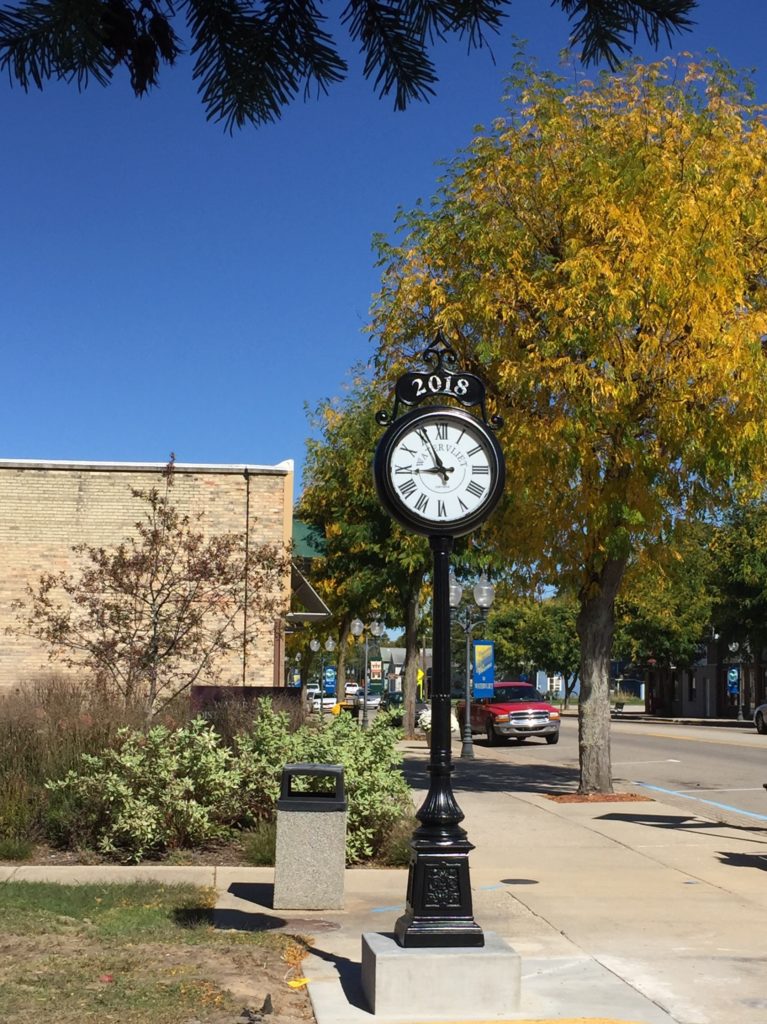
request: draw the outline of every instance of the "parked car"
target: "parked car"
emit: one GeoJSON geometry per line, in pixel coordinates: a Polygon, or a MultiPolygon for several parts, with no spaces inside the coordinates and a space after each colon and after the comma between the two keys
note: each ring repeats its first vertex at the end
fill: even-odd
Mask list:
{"type": "Polygon", "coordinates": [[[755,709],[754,716],[754,722],[757,732],[761,734],[767,734],[767,704],[762,704],[755,709]]]}
{"type": "Polygon", "coordinates": [[[345,695],[348,697],[353,697],[357,694],[358,688],[358,684],[354,682],[347,682],[345,685],[345,695]]]}
{"type": "MultiPolygon", "coordinates": [[[[531,683],[519,681],[504,681],[494,683],[494,696],[472,700],[470,721],[472,733],[484,733],[490,746],[511,739],[521,742],[532,736],[544,738],[548,744],[555,744],[559,741],[560,713],[531,683]]],[[[465,701],[460,701],[457,707],[457,715],[462,728],[465,720],[465,701]]]]}
{"type": "Polygon", "coordinates": [[[337,703],[335,695],[326,695],[320,696],[318,693],[312,696],[310,708],[312,712],[318,712],[322,711],[326,713],[330,713],[337,703]]]}
{"type": "Polygon", "coordinates": [[[365,700],[364,688],[358,687],[354,699],[354,703],[355,707],[362,708],[366,702],[368,709],[377,708],[381,705],[382,695],[380,692],[374,692],[369,689],[367,695],[367,700],[365,700]]]}

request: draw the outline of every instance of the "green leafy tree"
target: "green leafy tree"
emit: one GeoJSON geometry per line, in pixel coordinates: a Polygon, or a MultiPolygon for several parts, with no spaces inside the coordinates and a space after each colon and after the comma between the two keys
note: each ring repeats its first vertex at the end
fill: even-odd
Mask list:
{"type": "Polygon", "coordinates": [[[616,598],[633,555],[669,530],[674,520],[729,502],[733,489],[758,487],[767,467],[767,366],[762,345],[767,329],[767,140],[764,116],[737,75],[724,63],[689,59],[631,66],[569,91],[558,77],[521,64],[512,83],[512,110],[451,166],[433,203],[401,216],[402,240],[381,246],[383,285],[372,315],[381,364],[398,368],[439,328],[455,344],[461,363],[480,372],[489,382],[494,410],[506,418],[502,441],[515,474],[495,523],[500,550],[535,567],[543,579],[579,596],[577,627],[581,645],[579,741],[581,792],[611,791],[608,681],[616,598]]]}
{"type": "Polygon", "coordinates": [[[490,616],[488,633],[495,642],[497,659],[505,670],[522,670],[530,667],[542,669],[551,674],[562,675],[565,687],[565,702],[569,700],[577,681],[580,662],[580,645],[576,626],[578,607],[575,599],[565,596],[557,596],[542,600],[527,598],[517,598],[505,603],[490,616]]]}
{"type": "MultiPolygon", "coordinates": [[[[322,0],[184,0],[176,5],[169,0],[21,0],[0,9],[0,64],[24,90],[52,79],[107,85],[121,66],[128,70],[132,90],[139,97],[158,83],[161,65],[173,66],[184,51],[182,37],[189,40],[194,74],[209,119],[222,120],[227,129],[274,121],[298,94],[323,93],[346,77],[348,68],[328,30],[322,0]]],[[[432,96],[438,76],[428,51],[432,43],[457,35],[466,39],[470,48],[485,46],[488,33],[498,33],[511,0],[470,0],[386,2],[379,0],[349,0],[340,13],[341,22],[364,55],[364,74],[384,97],[394,91],[396,109],[404,109],[410,101],[432,96]]],[[[655,46],[662,35],[688,29],[695,0],[556,0],[574,23],[573,44],[582,45],[585,63],[603,59],[613,67],[642,29],[655,46]]]]}
{"type": "Polygon", "coordinates": [[[43,641],[52,657],[73,668],[85,668],[110,681],[128,703],[142,701],[148,717],[199,680],[211,683],[221,680],[225,656],[252,648],[266,624],[270,626],[286,611],[290,561],[286,550],[273,545],[245,544],[244,535],[233,533],[206,536],[195,521],[172,504],[167,490],[132,491],[146,512],[135,525],[135,533],[111,549],[79,543],[73,550],[80,563],[78,570],[44,574],[28,588],[26,598],[16,603],[17,623],[11,631],[43,641]]]}
{"type": "Polygon", "coordinates": [[[373,617],[404,624],[406,653],[404,681],[406,731],[412,734],[414,727],[420,609],[424,579],[431,566],[428,544],[423,538],[407,533],[383,511],[372,480],[372,457],[382,430],[375,420],[375,413],[389,398],[380,384],[372,384],[359,376],[343,400],[322,402],[315,412],[313,422],[319,433],[318,439],[308,441],[304,476],[305,486],[298,507],[298,517],[324,532],[328,555],[313,564],[313,580],[318,581],[338,612],[340,621],[348,623],[356,615],[368,622],[373,617]]]}
{"type": "Polygon", "coordinates": [[[767,644],[767,507],[761,497],[759,500],[734,504],[724,514],[721,521],[712,532],[712,538],[706,552],[710,562],[710,591],[713,597],[712,622],[723,643],[737,642],[750,652],[755,661],[761,662],[762,653],[767,644]]]}
{"type": "Polygon", "coordinates": [[[708,522],[682,522],[676,524],[670,533],[640,553],[638,558],[627,570],[625,583],[616,603],[616,626],[614,653],[616,659],[645,664],[651,660],[664,665],[690,665],[700,654],[700,646],[709,631],[717,576],[716,557],[711,548],[713,528],[708,522]]]}

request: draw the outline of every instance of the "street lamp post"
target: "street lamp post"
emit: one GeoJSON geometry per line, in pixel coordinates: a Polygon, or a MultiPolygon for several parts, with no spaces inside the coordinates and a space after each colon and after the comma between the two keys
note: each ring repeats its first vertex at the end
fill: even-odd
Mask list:
{"type": "Polygon", "coordinates": [[[473,630],[484,624],[488,610],[494,601],[495,589],[484,573],[473,589],[474,600],[480,611],[480,618],[472,623],[472,610],[469,606],[463,609],[463,614],[459,614],[459,608],[463,593],[463,589],[451,571],[449,587],[449,602],[454,614],[454,620],[464,631],[466,644],[464,718],[461,757],[469,759],[475,758],[471,725],[471,642],[473,630]]]}
{"type": "MultiPolygon", "coordinates": [[[[324,709],[325,687],[324,673],[325,665],[324,656],[321,656],[320,667],[320,688],[319,692],[320,706],[320,715],[321,723],[324,719],[324,709]]],[[[334,652],[337,643],[329,636],[324,643],[324,649],[329,653],[334,652]]],[[[319,651],[321,646],[320,641],[313,637],[309,644],[310,649],[315,653],[319,651]]]]}
{"type": "MultiPolygon", "coordinates": [[[[319,685],[320,707],[320,716],[322,717],[323,676],[324,668],[322,656],[320,662],[320,676],[319,685]]],[[[312,638],[309,643],[310,650],[315,654],[320,650],[321,645],[319,640],[315,638],[312,638]]],[[[311,711],[311,706],[309,710],[311,711]]]]}
{"type": "MultiPolygon", "coordinates": [[[[742,667],[741,660],[738,660],[737,666],[738,680],[738,690],[737,695],[738,699],[737,716],[737,721],[741,722],[744,720],[743,715],[743,690],[742,667]]],[[[737,655],[740,646],[738,642],[733,642],[728,645],[729,650],[733,655],[737,655]]]]}
{"type": "Polygon", "coordinates": [[[375,638],[381,637],[383,630],[383,624],[377,620],[373,620],[367,627],[359,618],[355,618],[350,625],[350,629],[355,638],[359,639],[364,631],[365,655],[365,666],[363,682],[363,699],[362,720],[361,724],[363,730],[367,730],[369,722],[368,721],[368,639],[370,634],[375,638]]]}

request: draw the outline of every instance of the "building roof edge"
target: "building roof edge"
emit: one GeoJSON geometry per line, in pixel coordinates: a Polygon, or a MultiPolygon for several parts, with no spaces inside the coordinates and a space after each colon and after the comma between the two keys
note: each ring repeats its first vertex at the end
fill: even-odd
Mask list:
{"type": "MultiPolygon", "coordinates": [[[[84,470],[90,470],[98,472],[156,472],[164,470],[168,463],[158,462],[119,462],[76,460],[1,459],[0,469],[84,470]]],[[[213,473],[273,475],[288,475],[294,471],[294,460],[285,460],[275,465],[247,464],[174,463],[174,472],[189,473],[200,472],[213,473]]]]}

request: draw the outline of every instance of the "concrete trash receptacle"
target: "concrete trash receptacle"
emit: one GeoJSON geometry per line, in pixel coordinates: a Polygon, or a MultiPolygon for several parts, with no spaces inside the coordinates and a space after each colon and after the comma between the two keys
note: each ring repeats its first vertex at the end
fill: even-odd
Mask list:
{"type": "Polygon", "coordinates": [[[314,910],[343,908],[347,809],[343,765],[303,764],[285,765],[282,773],[280,797],[277,802],[277,821],[273,908],[314,910]],[[294,780],[307,777],[324,780],[324,786],[315,792],[295,791],[294,780]]]}

